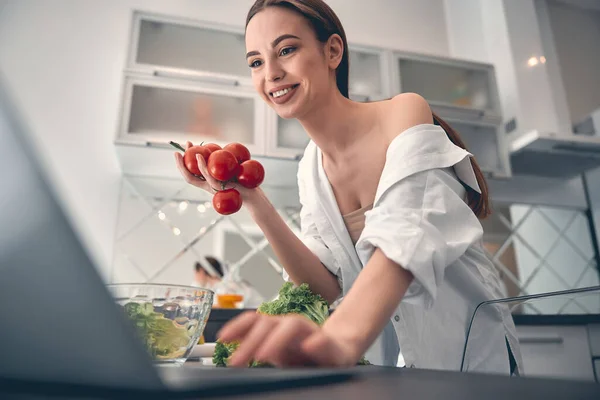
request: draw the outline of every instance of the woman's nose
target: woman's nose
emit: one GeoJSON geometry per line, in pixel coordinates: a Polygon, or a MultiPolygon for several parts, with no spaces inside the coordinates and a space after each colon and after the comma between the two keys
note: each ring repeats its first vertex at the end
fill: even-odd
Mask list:
{"type": "Polygon", "coordinates": [[[275,82],[281,80],[284,76],[285,74],[282,68],[276,62],[272,62],[267,64],[267,72],[266,76],[268,81],[275,82]]]}

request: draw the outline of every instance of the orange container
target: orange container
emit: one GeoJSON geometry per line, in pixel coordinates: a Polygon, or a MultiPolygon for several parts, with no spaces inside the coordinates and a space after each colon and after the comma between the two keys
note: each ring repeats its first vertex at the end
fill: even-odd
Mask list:
{"type": "Polygon", "coordinates": [[[236,303],[240,303],[243,299],[243,295],[237,294],[217,294],[217,302],[216,306],[219,308],[236,308],[236,303]]]}

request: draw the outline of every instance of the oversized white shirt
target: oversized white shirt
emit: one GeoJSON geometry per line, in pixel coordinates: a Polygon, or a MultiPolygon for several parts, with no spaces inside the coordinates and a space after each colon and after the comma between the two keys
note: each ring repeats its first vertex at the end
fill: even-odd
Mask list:
{"type": "MultiPolygon", "coordinates": [[[[400,349],[407,366],[420,368],[460,370],[467,328],[475,308],[480,302],[504,296],[499,277],[491,261],[486,257],[482,244],[483,227],[466,202],[466,192],[464,184],[480,192],[470,161],[471,154],[453,144],[440,126],[425,124],[409,128],[394,139],[387,150],[385,165],[379,181],[372,210],[367,211],[364,230],[354,246],[345,226],[330,184],[323,168],[321,151],[311,140],[299,165],[298,180],[301,206],[301,239],[338,278],[343,296],[347,293],[376,248],[380,248],[387,257],[411,272],[414,279],[386,327],[365,355],[369,362],[380,365],[395,365],[400,349]]],[[[470,336],[463,370],[508,374],[509,368],[506,340],[510,345],[520,372],[522,364],[514,324],[508,308],[504,306],[490,306],[483,313],[479,313],[470,336]]]]}

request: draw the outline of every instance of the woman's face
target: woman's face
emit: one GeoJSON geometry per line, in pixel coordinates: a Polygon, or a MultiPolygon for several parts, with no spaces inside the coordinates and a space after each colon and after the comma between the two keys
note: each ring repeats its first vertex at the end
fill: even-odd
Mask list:
{"type": "Polygon", "coordinates": [[[300,118],[319,102],[320,97],[324,97],[335,83],[324,51],[324,44],[318,41],[315,34],[304,17],[290,10],[279,7],[270,7],[261,11],[251,19],[246,29],[247,62],[251,69],[254,87],[263,99],[283,118],[300,118]]]}

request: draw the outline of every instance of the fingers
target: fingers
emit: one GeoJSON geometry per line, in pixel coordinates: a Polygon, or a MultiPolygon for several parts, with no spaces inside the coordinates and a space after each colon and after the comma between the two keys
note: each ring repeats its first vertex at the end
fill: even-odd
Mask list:
{"type": "Polygon", "coordinates": [[[193,146],[192,142],[188,141],[186,143],[186,149],[188,149],[193,146]]]}
{"type": "Polygon", "coordinates": [[[211,188],[212,188],[216,190],[220,190],[221,189],[221,185],[219,181],[212,177],[208,172],[206,161],[205,161],[203,156],[197,153],[196,158],[198,165],[198,167],[202,175],[211,188]]]}
{"type": "Polygon", "coordinates": [[[267,338],[277,323],[276,319],[264,316],[256,320],[256,322],[244,337],[240,341],[240,346],[236,349],[228,364],[235,367],[243,367],[248,366],[249,362],[254,359],[260,359],[256,357],[256,352],[260,347],[266,337],[267,338]]]}
{"type": "Polygon", "coordinates": [[[311,359],[303,351],[301,344],[305,339],[318,332],[320,328],[315,324],[307,320],[303,317],[293,316],[279,317],[280,323],[264,339],[255,353],[255,359],[262,361],[267,362],[276,366],[295,366],[312,364],[311,359]]]}
{"type": "Polygon", "coordinates": [[[256,360],[269,363],[276,366],[293,366],[313,364],[310,357],[304,355],[301,346],[303,340],[321,329],[317,325],[303,317],[297,316],[266,316],[252,312],[248,312],[229,322],[218,334],[219,339],[226,342],[240,340],[240,345],[236,350],[229,361],[230,366],[245,367],[252,360],[256,360]]]}
{"type": "Polygon", "coordinates": [[[201,180],[189,172],[185,166],[183,157],[181,153],[174,153],[176,164],[181,174],[186,182],[193,185],[203,189],[208,190],[204,181],[201,180]]]}

